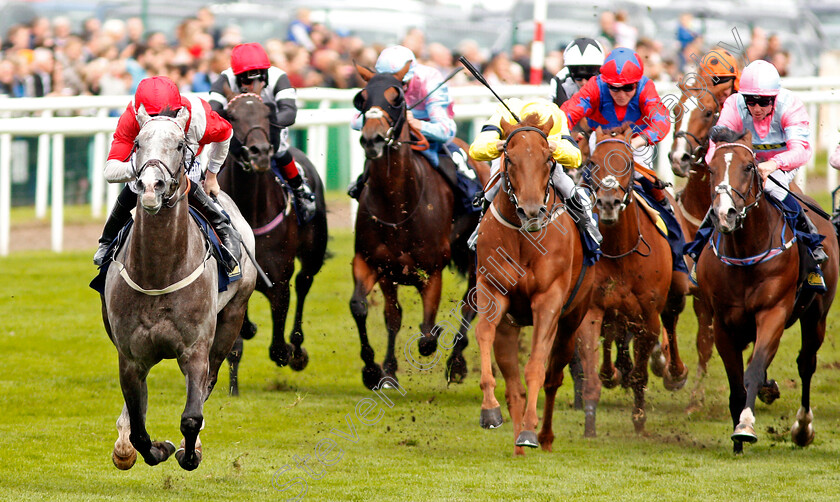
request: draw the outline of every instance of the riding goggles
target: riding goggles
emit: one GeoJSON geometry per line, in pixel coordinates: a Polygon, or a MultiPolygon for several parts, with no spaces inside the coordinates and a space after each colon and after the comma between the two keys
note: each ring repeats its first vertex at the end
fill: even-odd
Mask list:
{"type": "Polygon", "coordinates": [[[733,76],[718,76],[712,75],[711,80],[713,85],[717,85],[734,81],[735,77],[733,76]]]}
{"type": "Polygon", "coordinates": [[[772,105],[774,102],[774,96],[766,96],[748,95],[744,95],[745,103],[747,107],[753,106],[757,106],[764,107],[772,105]]]}
{"type": "Polygon", "coordinates": [[[626,92],[631,92],[635,90],[637,85],[636,83],[630,83],[622,86],[618,86],[608,85],[608,86],[611,91],[617,92],[621,91],[626,92]]]}

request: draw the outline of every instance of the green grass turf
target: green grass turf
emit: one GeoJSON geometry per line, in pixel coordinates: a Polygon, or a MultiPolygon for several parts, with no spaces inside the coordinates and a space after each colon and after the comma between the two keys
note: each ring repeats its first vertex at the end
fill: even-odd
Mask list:
{"type": "MultiPolygon", "coordinates": [[[[227,368],[222,369],[219,385],[205,406],[204,460],[196,472],[184,472],[173,459],[153,468],[139,460],[131,471],[118,471],[109,460],[116,435],[115,422],[123,403],[118,381],[117,356],[102,327],[98,295],[86,286],[94,273],[89,253],[19,253],[0,260],[0,439],[0,500],[281,500],[295,496],[304,483],[283,486],[298,477],[306,482],[305,500],[724,500],[837,500],[840,493],[840,351],[837,338],[840,308],[834,307],[811,391],[817,440],[805,449],[792,446],[788,431],[799,404],[800,386],[795,365],[799,344],[797,326],[787,331],[768,375],[780,382],[782,398],[770,406],[757,403],[758,442],[739,457],[731,453],[728,389],[720,359],[714,354],[706,380],[706,408],[689,416],[685,414],[689,388],[695,384],[694,316],[689,303],[679,325],[682,354],[691,371],[687,388],[672,394],[653,376],[649,384],[647,437],[636,436],[631,421],[632,395],[624,389],[603,390],[597,418],[598,438],[583,439],[583,413],[572,409],[571,385],[561,387],[554,419],[556,439],[553,453],[529,450],[524,458],[512,457],[513,430],[503,404],[504,426],[490,431],[479,429],[478,353],[472,330],[467,355],[471,373],[463,385],[445,386],[442,362],[428,372],[413,370],[398,354],[404,397],[389,391],[394,403],[373,426],[363,425],[355,415],[357,403],[373,395],[362,387],[358,336],[350,313],[352,233],[345,231],[333,233],[330,248],[334,255],[317,278],[307,302],[304,331],[311,364],[301,373],[277,367],[266,357],[270,336],[268,303],[258,292],[251,301],[252,317],[261,329],[254,340],[247,341],[240,376],[241,398],[227,396],[227,368]],[[324,468],[314,462],[317,444],[327,437],[336,441],[332,464],[324,468]],[[335,428],[348,432],[348,414],[358,438],[355,443],[329,432],[335,428]],[[295,464],[308,456],[311,475],[295,464]],[[274,475],[287,464],[291,470],[274,475]]],[[[148,430],[154,439],[180,442],[179,422],[185,401],[184,379],[173,361],[163,361],[149,376],[148,430]]],[[[403,289],[404,324],[397,343],[400,349],[419,324],[420,304],[415,291],[403,289]]],[[[385,335],[380,294],[375,294],[368,322],[379,362],[384,355],[385,335]]],[[[441,312],[449,311],[463,292],[465,281],[447,275],[441,312]]],[[[499,375],[498,400],[504,400],[504,383],[499,375]]]]}

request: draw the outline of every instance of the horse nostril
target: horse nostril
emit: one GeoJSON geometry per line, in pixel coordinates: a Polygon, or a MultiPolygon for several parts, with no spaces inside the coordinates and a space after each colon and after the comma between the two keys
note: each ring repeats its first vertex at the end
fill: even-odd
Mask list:
{"type": "Polygon", "coordinates": [[[155,191],[163,191],[165,187],[165,183],[161,180],[157,180],[154,185],[155,191]]]}
{"type": "Polygon", "coordinates": [[[249,152],[253,155],[258,155],[261,153],[259,148],[257,146],[253,145],[248,148],[249,152]]]}

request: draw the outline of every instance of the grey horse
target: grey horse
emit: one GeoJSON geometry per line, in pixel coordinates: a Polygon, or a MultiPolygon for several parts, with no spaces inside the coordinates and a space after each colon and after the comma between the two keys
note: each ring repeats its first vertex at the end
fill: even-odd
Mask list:
{"type": "MultiPolygon", "coordinates": [[[[198,435],[204,424],[203,406],[217,380],[219,369],[238,337],[248,301],[254,289],[257,273],[251,261],[242,259],[242,278],[230,284],[225,292],[219,293],[216,260],[207,252],[201,230],[191,221],[186,194],[190,183],[185,171],[187,145],[184,130],[190,113],[183,107],[175,117],[150,117],[141,105],[137,115],[141,128],[136,140],[135,157],[137,185],[139,193],[134,224],[127,245],[118,253],[107,274],[104,293],[101,297],[105,329],[118,351],[120,382],[125,404],[117,423],[118,435],[112,458],[118,469],[129,469],[134,465],[138,451],[148,465],[157,465],[174,453],[183,469],[196,469],[201,461],[201,443],[198,435]],[[145,425],[147,402],[146,377],[153,366],[166,358],[175,359],[186,378],[187,400],[179,427],[184,437],[177,452],[173,442],[151,441],[145,425]]],[[[230,198],[221,192],[218,199],[242,237],[244,247],[254,250],[253,233],[230,198]]]]}

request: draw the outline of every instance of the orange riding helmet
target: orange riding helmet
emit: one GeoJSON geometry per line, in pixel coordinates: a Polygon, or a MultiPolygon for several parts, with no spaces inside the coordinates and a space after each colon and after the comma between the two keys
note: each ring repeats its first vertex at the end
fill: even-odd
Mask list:
{"type": "Polygon", "coordinates": [[[720,48],[714,48],[705,55],[700,62],[700,73],[710,76],[714,86],[718,83],[718,79],[723,79],[730,77],[734,77],[734,92],[738,92],[740,83],[741,72],[738,66],[738,62],[735,56],[727,50],[720,48]]]}

